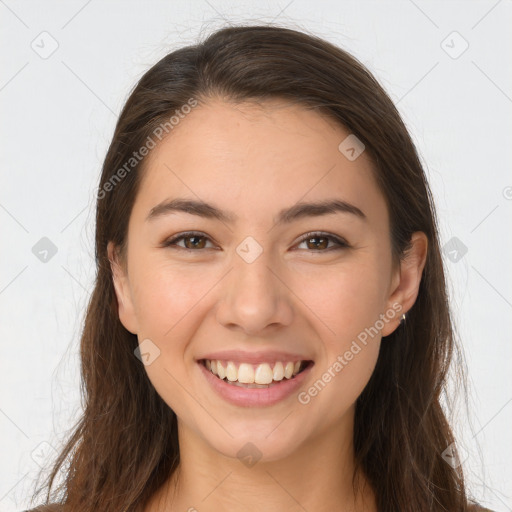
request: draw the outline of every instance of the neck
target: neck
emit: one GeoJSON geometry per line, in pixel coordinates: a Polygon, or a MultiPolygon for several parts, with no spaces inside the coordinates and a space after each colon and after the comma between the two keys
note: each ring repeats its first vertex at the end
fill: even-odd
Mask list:
{"type": "Polygon", "coordinates": [[[284,510],[302,512],[306,511],[325,512],[333,510],[347,512],[377,512],[375,499],[369,484],[361,473],[353,480],[355,468],[352,437],[353,429],[340,429],[338,423],[336,431],[324,431],[297,448],[286,457],[275,460],[266,460],[264,455],[254,464],[224,455],[215,450],[193,431],[179,424],[180,464],[177,470],[157,493],[144,512],[170,512],[174,511],[207,512],[237,512],[241,510],[252,512],[263,510],[273,512],[284,510]]]}

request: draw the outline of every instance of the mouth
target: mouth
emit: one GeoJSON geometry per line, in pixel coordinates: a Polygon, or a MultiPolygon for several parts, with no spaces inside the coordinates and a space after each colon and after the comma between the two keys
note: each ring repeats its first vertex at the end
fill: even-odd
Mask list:
{"type": "Polygon", "coordinates": [[[240,362],[202,359],[197,361],[220,381],[230,385],[248,389],[262,389],[269,388],[281,385],[285,382],[294,380],[299,375],[314,365],[313,360],[287,361],[277,361],[273,363],[266,363],[257,364],[240,362]]]}

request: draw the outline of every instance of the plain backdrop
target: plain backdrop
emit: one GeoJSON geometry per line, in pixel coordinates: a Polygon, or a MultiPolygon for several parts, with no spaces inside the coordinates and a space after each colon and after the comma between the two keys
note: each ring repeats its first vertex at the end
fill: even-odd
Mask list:
{"type": "Polygon", "coordinates": [[[0,97],[1,112],[0,263],[0,433],[0,511],[23,511],[40,465],[55,454],[80,411],[78,343],[94,273],[94,190],[119,111],[141,75],[165,54],[181,46],[194,43],[217,28],[228,24],[270,22],[315,33],[347,50],[369,67],[395,101],[421,154],[436,201],[454,319],[463,344],[470,384],[469,414],[450,406],[455,431],[466,454],[464,464],[472,495],[497,512],[512,510],[512,388],[511,384],[512,272],[512,177],[511,173],[512,119],[512,1],[339,1],[286,0],[277,2],[200,0],[186,1],[122,1],[76,0],[65,2],[0,0],[1,54],[0,97]]]}

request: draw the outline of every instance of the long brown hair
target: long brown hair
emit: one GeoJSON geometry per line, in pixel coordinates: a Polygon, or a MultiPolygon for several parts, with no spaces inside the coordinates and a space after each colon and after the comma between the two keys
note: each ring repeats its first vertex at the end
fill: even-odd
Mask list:
{"type": "Polygon", "coordinates": [[[65,511],[142,511],[147,501],[177,468],[180,460],[176,415],[153,388],[139,359],[133,355],[139,341],[121,325],[107,250],[108,241],[125,250],[128,223],[145,160],[125,166],[132,156],[154,136],[156,130],[193,98],[200,103],[217,96],[232,102],[262,101],[276,97],[328,115],[361,139],[374,164],[374,174],[389,208],[393,256],[397,261],[405,254],[412,232],[423,231],[428,237],[428,254],[416,302],[408,313],[406,321],[382,343],[376,369],[356,403],[354,447],[357,464],[373,487],[380,512],[466,511],[468,506],[462,471],[444,460],[442,452],[455,441],[440,401],[457,344],[451,320],[432,195],[414,145],[391,99],[367,69],[356,59],[331,43],[299,31],[269,25],[228,27],[215,32],[198,45],[184,47],[165,56],[141,77],[121,113],[103,165],[97,201],[96,224],[96,254],[97,274],[81,340],[82,395],[84,411],[45,483],[47,503],[54,501],[64,504],[65,511]],[[64,474],[64,480],[56,487],[57,475],[64,474]]]}

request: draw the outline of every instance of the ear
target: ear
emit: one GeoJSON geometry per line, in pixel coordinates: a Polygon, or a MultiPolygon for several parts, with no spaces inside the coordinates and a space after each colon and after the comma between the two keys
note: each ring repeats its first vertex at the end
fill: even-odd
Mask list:
{"type": "Polygon", "coordinates": [[[108,258],[110,262],[115,292],[117,297],[119,318],[124,327],[133,334],[137,334],[138,330],[131,294],[131,291],[126,270],[120,260],[117,249],[111,240],[107,247],[108,258]]]}
{"type": "Polygon", "coordinates": [[[396,311],[397,304],[401,305],[401,309],[395,320],[386,323],[382,331],[382,336],[388,336],[399,326],[402,315],[411,309],[417,298],[423,271],[426,262],[428,245],[428,239],[424,232],[414,232],[411,237],[411,248],[407,252],[404,259],[400,263],[399,267],[394,273],[390,289],[390,294],[387,301],[387,311],[392,309],[396,311]]]}

